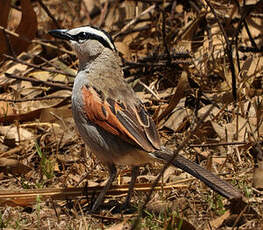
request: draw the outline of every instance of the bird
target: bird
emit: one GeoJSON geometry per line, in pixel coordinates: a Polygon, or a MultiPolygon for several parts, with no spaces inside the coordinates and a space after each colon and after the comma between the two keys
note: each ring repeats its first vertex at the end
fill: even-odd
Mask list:
{"type": "Polygon", "coordinates": [[[132,169],[128,193],[123,207],[129,205],[135,182],[139,172],[139,167],[155,161],[162,162],[168,162],[172,165],[190,174],[203,182],[214,191],[229,199],[238,199],[242,197],[242,193],[232,185],[196,163],[191,161],[179,154],[174,155],[174,151],[162,145],[155,123],[134,91],[129,84],[125,81],[122,62],[112,38],[107,32],[102,29],[90,25],[69,29],[56,29],[49,31],[49,34],[55,38],[69,41],[79,60],[78,72],[75,78],[72,93],[72,114],[78,131],[90,151],[96,155],[96,156],[109,171],[109,178],[90,209],[95,212],[102,205],[105,196],[115,179],[117,174],[117,166],[121,165],[130,166],[132,169]]]}

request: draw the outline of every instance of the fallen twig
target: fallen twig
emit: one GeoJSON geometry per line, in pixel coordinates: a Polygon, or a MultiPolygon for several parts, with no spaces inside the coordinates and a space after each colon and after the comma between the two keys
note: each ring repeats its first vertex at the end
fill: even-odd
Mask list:
{"type": "Polygon", "coordinates": [[[134,24],[138,21],[139,18],[146,14],[151,12],[155,9],[156,5],[154,3],[153,5],[149,7],[140,14],[135,18],[132,20],[126,25],[116,34],[113,37],[114,39],[127,30],[134,24]]]}
{"type": "Polygon", "coordinates": [[[61,28],[60,24],[58,22],[53,16],[49,10],[46,6],[42,1],[43,0],[36,0],[38,1],[40,5],[51,19],[52,19],[53,23],[59,28],[61,28]]]}
{"type": "MultiPolygon", "coordinates": [[[[59,200],[78,199],[82,197],[92,196],[95,193],[99,193],[104,186],[94,186],[96,187],[66,188],[56,188],[34,189],[12,190],[0,190],[0,206],[7,206],[5,205],[14,206],[29,206],[34,204],[37,202],[37,198],[39,198],[43,201],[51,197],[54,200],[59,200]]],[[[181,182],[167,184],[163,184],[159,183],[154,187],[154,190],[171,190],[177,188],[185,188],[189,186],[182,184],[188,180],[181,180],[181,182]]],[[[120,195],[126,194],[129,189],[129,184],[125,185],[118,185],[112,186],[112,188],[107,192],[107,196],[120,195]]],[[[136,184],[134,190],[138,192],[146,192],[152,190],[152,184],[136,184]]]]}
{"type": "Polygon", "coordinates": [[[28,81],[40,84],[43,84],[48,86],[60,88],[65,89],[72,90],[72,87],[57,83],[47,82],[49,81],[44,81],[32,78],[23,77],[19,76],[13,74],[5,73],[6,77],[20,80],[28,81]]]}
{"type": "Polygon", "coordinates": [[[3,56],[18,63],[20,63],[28,66],[33,68],[45,71],[52,73],[62,74],[67,76],[74,77],[76,76],[73,74],[62,71],[57,70],[53,69],[51,69],[38,65],[37,65],[23,61],[23,60],[16,58],[6,54],[3,54],[3,56]]]}
{"type": "Polygon", "coordinates": [[[242,145],[249,144],[251,143],[243,142],[224,142],[220,143],[215,143],[199,144],[192,144],[188,146],[192,148],[197,147],[212,147],[221,146],[236,145],[242,145]]]}
{"type": "Polygon", "coordinates": [[[71,97],[69,96],[47,96],[45,97],[30,98],[20,99],[8,99],[0,98],[0,101],[15,103],[18,103],[30,101],[40,101],[44,100],[59,99],[65,99],[71,97]]]}

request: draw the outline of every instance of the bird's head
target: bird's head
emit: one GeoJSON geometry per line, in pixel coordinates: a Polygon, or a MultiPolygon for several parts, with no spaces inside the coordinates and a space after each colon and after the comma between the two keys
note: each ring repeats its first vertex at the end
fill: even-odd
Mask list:
{"type": "Polygon", "coordinates": [[[81,27],[75,28],[69,30],[65,29],[57,29],[49,31],[49,34],[54,37],[57,38],[70,41],[70,42],[78,57],[81,62],[87,62],[95,58],[102,53],[105,49],[109,49],[110,52],[116,52],[116,48],[111,37],[108,33],[101,29],[95,27],[89,26],[85,26],[81,27]]]}

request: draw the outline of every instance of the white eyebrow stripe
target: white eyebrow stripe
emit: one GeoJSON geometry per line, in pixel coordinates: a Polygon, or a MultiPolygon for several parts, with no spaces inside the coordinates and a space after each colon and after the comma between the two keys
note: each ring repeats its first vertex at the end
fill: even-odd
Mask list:
{"type": "Polygon", "coordinates": [[[116,49],[113,43],[106,34],[102,31],[98,29],[88,26],[83,26],[85,27],[75,28],[68,31],[69,33],[75,35],[81,32],[86,32],[94,35],[100,37],[107,42],[112,49],[113,50],[115,50],[116,49]]]}

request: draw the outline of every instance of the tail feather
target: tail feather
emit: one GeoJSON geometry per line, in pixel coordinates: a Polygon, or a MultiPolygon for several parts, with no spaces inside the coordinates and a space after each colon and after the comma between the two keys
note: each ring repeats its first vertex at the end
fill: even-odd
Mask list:
{"type": "Polygon", "coordinates": [[[170,154],[165,151],[157,151],[152,154],[157,158],[168,162],[169,162],[176,167],[179,168],[205,183],[206,185],[223,196],[229,199],[237,199],[242,197],[242,194],[234,187],[229,183],[223,180],[218,176],[214,174],[197,164],[191,161],[180,155],[175,156],[173,160],[171,161],[172,157],[171,154],[170,154]]]}

